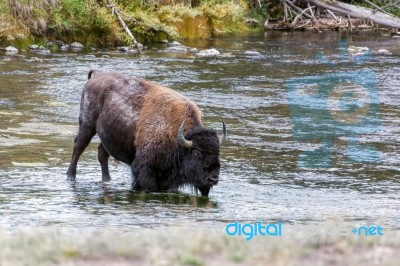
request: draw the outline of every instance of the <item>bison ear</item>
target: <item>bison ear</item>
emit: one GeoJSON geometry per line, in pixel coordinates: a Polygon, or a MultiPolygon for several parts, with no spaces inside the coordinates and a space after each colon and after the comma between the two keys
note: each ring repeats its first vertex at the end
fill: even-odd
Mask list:
{"type": "Polygon", "coordinates": [[[226,126],[224,122],[225,121],[222,121],[223,127],[223,135],[220,135],[219,138],[219,142],[221,146],[224,141],[225,143],[225,141],[227,137],[227,131],[226,126]]]}
{"type": "Polygon", "coordinates": [[[193,144],[193,142],[186,139],[185,139],[183,131],[185,121],[183,121],[180,126],[178,132],[178,143],[182,146],[186,148],[191,148],[193,144]]]}

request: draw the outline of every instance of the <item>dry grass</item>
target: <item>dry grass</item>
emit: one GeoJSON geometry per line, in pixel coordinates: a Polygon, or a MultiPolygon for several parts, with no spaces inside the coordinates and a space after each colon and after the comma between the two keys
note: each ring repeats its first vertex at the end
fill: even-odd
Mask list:
{"type": "Polygon", "coordinates": [[[297,231],[286,230],[285,235],[279,238],[267,237],[259,237],[248,241],[238,237],[230,237],[225,234],[224,228],[212,229],[193,227],[163,227],[155,229],[137,229],[128,232],[110,229],[103,229],[89,230],[44,228],[33,231],[22,230],[9,233],[0,233],[0,265],[120,265],[273,265],[398,265],[396,255],[400,247],[400,240],[395,236],[387,236],[379,238],[346,236],[308,236],[297,231]]]}
{"type": "Polygon", "coordinates": [[[157,11],[157,15],[162,22],[175,28],[183,38],[189,39],[202,38],[207,38],[213,35],[220,35],[249,30],[249,29],[244,23],[244,19],[247,9],[247,5],[242,2],[244,1],[228,1],[222,2],[206,1],[195,8],[191,8],[187,5],[163,6],[157,11]]]}
{"type": "Polygon", "coordinates": [[[49,11],[53,8],[58,4],[58,0],[42,0],[38,1],[24,0],[8,0],[9,6],[14,18],[21,22],[29,29],[31,33],[35,35],[39,35],[44,34],[47,30],[49,17],[48,16],[49,11]]]}

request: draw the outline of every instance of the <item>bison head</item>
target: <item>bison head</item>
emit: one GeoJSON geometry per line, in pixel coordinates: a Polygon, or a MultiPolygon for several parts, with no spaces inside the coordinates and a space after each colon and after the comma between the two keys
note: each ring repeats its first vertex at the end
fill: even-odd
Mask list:
{"type": "Polygon", "coordinates": [[[182,167],[183,174],[193,186],[201,192],[202,196],[208,196],[210,190],[212,186],[217,184],[219,180],[220,166],[219,151],[220,153],[220,145],[225,141],[227,133],[225,124],[223,121],[223,135],[219,137],[217,136],[217,132],[214,130],[201,127],[196,128],[188,132],[185,137],[183,132],[184,122],[182,122],[178,132],[178,143],[183,152],[182,167]]]}

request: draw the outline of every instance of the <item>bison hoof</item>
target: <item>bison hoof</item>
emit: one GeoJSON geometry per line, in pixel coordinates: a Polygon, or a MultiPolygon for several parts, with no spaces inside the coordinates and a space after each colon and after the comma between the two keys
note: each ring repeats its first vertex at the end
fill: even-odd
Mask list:
{"type": "Polygon", "coordinates": [[[198,189],[201,193],[202,196],[208,197],[210,191],[210,187],[199,187],[198,189]]]}

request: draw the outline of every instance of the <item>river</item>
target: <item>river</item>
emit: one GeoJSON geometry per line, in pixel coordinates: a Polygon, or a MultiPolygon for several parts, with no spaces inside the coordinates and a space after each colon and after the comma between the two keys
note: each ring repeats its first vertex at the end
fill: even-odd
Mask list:
{"type": "MultiPolygon", "coordinates": [[[[361,33],[348,36],[342,33],[270,32],[265,34],[219,38],[188,42],[183,44],[200,49],[215,48],[221,52],[221,56],[201,58],[192,53],[165,53],[161,45],[154,45],[140,55],[121,54],[108,51],[54,53],[50,56],[37,56],[27,52],[14,56],[0,55],[0,228],[9,230],[42,226],[57,226],[74,228],[101,227],[114,227],[124,229],[177,225],[202,226],[224,229],[228,222],[280,221],[285,224],[314,226],[318,228],[335,225],[340,228],[351,228],[358,225],[380,225],[387,230],[400,229],[400,40],[377,33],[361,33]],[[182,189],[180,193],[157,193],[147,194],[131,191],[131,174],[128,166],[110,159],[111,182],[101,183],[101,172],[97,157],[98,139],[94,139],[79,161],[76,182],[66,181],[66,173],[77,128],[81,92],[90,69],[111,70],[150,80],[173,88],[197,103],[202,110],[204,125],[220,130],[222,119],[228,126],[228,140],[221,149],[221,172],[219,184],[211,190],[209,198],[198,197],[191,189],[182,189]],[[331,85],[346,73],[357,82],[356,76],[365,70],[373,74],[364,85],[375,98],[369,105],[374,112],[363,115],[372,119],[372,125],[361,125],[372,130],[360,131],[351,123],[336,135],[328,135],[320,126],[332,129],[337,126],[334,119],[326,121],[317,114],[327,111],[316,103],[296,101],[289,97],[292,83],[324,82],[329,79],[331,85]],[[349,57],[343,53],[349,45],[367,47],[375,51],[382,48],[389,50],[392,54],[371,54],[358,61],[354,55],[349,57]],[[372,148],[359,154],[360,161],[349,160],[349,139],[354,139],[372,148]],[[322,141],[326,141],[325,153],[317,154],[313,161],[307,160],[307,152],[320,148],[322,141]],[[316,133],[308,135],[302,131],[307,123],[316,133]],[[245,54],[245,51],[258,51],[260,55],[245,54]],[[307,118],[307,112],[314,114],[307,118]]],[[[363,104],[353,97],[353,110],[363,104]]]]}

